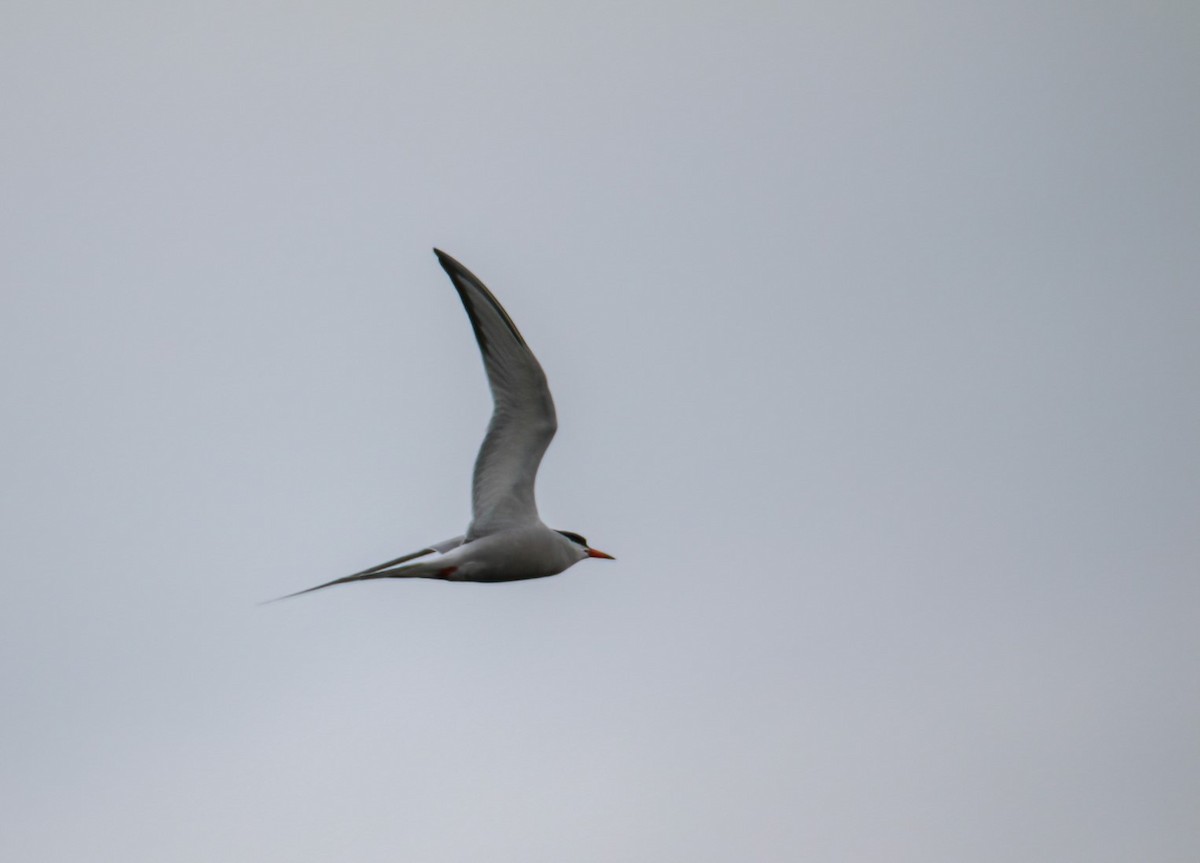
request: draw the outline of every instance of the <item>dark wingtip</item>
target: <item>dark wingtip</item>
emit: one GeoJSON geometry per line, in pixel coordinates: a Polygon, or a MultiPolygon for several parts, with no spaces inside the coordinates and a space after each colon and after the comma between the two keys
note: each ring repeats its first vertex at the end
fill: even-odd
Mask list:
{"type": "Polygon", "coordinates": [[[435,247],[434,252],[438,259],[439,263],[446,272],[454,280],[461,279],[478,282],[478,279],[471,274],[463,265],[450,255],[435,247]]]}
{"type": "Polygon", "coordinates": [[[433,251],[437,257],[440,264],[448,273],[457,272],[466,272],[465,267],[454,258],[440,249],[434,247],[433,251]]]}
{"type": "Polygon", "coordinates": [[[486,355],[487,349],[487,342],[470,297],[463,286],[468,285],[481,295],[494,309],[520,345],[528,347],[519,331],[507,313],[481,280],[454,258],[435,247],[434,252],[458,292],[472,324],[478,342],[486,355]]]}
{"type": "Polygon", "coordinates": [[[434,252],[444,270],[453,277],[475,283],[477,286],[482,286],[482,281],[456,259],[443,251],[435,247],[434,252]]]}

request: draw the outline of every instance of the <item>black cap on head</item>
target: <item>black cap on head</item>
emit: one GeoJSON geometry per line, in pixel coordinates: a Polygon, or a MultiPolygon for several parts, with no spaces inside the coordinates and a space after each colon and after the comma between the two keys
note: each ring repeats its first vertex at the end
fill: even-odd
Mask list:
{"type": "Polygon", "coordinates": [[[556,531],[573,542],[585,548],[588,548],[587,540],[582,536],[576,533],[568,531],[560,530],[556,531]]]}

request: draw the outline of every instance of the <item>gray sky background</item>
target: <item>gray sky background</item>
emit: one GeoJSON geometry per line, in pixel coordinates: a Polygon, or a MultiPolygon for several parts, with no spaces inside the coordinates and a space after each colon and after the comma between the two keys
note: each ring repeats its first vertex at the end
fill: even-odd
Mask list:
{"type": "Polygon", "coordinates": [[[936,861],[1193,861],[1200,857],[1200,147],[1200,13],[1194,3],[439,3],[6,3],[0,13],[3,133],[0,137],[0,373],[3,383],[0,651],[0,858],[17,861],[936,861]],[[429,249],[438,244],[493,287],[539,355],[554,388],[562,427],[538,483],[543,517],[619,557],[542,581],[495,586],[410,582],[360,584],[261,608],[256,602],[350,572],[463,530],[469,517],[469,470],[491,406],[467,318],[429,249]]]}

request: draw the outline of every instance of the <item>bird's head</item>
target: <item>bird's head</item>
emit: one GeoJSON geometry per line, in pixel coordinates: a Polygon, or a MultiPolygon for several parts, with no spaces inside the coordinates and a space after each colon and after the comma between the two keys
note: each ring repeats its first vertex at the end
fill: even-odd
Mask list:
{"type": "Polygon", "coordinates": [[[589,547],[585,538],[577,533],[559,530],[558,533],[567,539],[578,548],[581,561],[583,558],[595,558],[611,560],[615,560],[614,557],[604,552],[589,547]]]}

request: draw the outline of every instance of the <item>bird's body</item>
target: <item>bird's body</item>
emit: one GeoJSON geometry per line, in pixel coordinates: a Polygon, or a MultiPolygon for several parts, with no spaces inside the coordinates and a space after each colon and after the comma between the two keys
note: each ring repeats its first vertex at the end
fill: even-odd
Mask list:
{"type": "Polygon", "coordinates": [[[543,370],[506,312],[484,284],[450,256],[434,250],[459,294],[479,344],[494,402],[494,411],[476,461],[472,486],[473,517],[467,533],[348,576],[297,593],[306,593],[341,583],[384,578],[431,578],[449,581],[502,582],[554,576],[587,557],[612,559],[610,555],[590,548],[579,534],[549,528],[538,518],[533,485],[540,462],[558,426],[553,401],[543,370]]]}
{"type": "Polygon", "coordinates": [[[434,576],[453,581],[498,582],[531,579],[558,574],[589,555],[578,544],[542,524],[514,528],[483,536],[469,543],[461,545],[424,565],[434,570],[434,576]]]}

